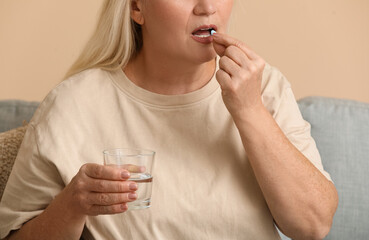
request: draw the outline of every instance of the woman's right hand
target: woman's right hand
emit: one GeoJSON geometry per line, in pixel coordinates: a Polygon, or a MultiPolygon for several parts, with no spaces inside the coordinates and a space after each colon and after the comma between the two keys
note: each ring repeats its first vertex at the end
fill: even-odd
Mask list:
{"type": "Polygon", "coordinates": [[[113,214],[125,212],[128,208],[126,203],[137,199],[137,195],[135,192],[138,188],[137,183],[126,180],[130,177],[130,173],[126,169],[90,163],[87,163],[82,166],[79,171],[63,191],[62,195],[68,204],[74,211],[76,213],[93,216],[104,214],[113,214]]]}
{"type": "Polygon", "coordinates": [[[32,219],[26,223],[17,231],[13,231],[7,239],[80,239],[86,220],[86,215],[94,216],[104,214],[113,214],[125,212],[128,208],[127,203],[137,199],[137,183],[127,180],[130,176],[129,171],[136,172],[143,170],[142,167],[129,165],[125,166],[128,169],[89,163],[83,165],[67,186],[63,189],[40,215],[32,219]]]}

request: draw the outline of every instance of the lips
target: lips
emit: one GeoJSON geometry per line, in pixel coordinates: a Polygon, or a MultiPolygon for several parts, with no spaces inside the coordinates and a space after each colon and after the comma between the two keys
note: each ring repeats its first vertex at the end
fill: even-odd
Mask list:
{"type": "Polygon", "coordinates": [[[206,44],[211,43],[213,39],[212,40],[211,31],[213,30],[217,31],[217,26],[213,25],[202,25],[194,30],[192,33],[192,38],[197,41],[201,43],[206,44]]]}
{"type": "Polygon", "coordinates": [[[211,32],[211,30],[213,30],[217,31],[217,26],[213,25],[204,25],[202,26],[201,26],[195,29],[192,33],[192,35],[199,37],[209,37],[211,32]]]}

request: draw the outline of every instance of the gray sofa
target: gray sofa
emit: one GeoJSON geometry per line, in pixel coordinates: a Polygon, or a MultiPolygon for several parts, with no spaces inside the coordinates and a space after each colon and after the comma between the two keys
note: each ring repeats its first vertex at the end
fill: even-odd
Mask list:
{"type": "Polygon", "coordinates": [[[1,101],[0,102],[0,133],[4,132],[17,127],[22,126],[24,120],[28,122],[32,117],[34,112],[37,108],[39,104],[38,102],[30,102],[18,100],[3,100],[1,101]]]}
{"type": "MultiPolygon", "coordinates": [[[[298,101],[300,109],[304,117],[312,126],[312,134],[315,139],[321,155],[324,167],[330,174],[337,188],[340,200],[331,231],[325,239],[344,240],[360,240],[369,239],[369,104],[355,101],[318,97],[308,97],[298,101]]],[[[0,133],[22,125],[23,120],[29,121],[38,105],[38,102],[32,102],[14,101],[0,101],[0,133]]],[[[282,239],[289,239],[282,235],[282,239]]]]}

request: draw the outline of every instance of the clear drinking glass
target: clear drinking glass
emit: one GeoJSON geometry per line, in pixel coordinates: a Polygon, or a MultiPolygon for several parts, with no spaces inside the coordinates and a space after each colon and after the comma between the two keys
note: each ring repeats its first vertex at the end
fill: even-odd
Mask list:
{"type": "Polygon", "coordinates": [[[150,207],[151,201],[152,185],[153,181],[152,170],[154,162],[155,152],[150,150],[137,149],[123,148],[118,148],[116,149],[108,149],[103,151],[104,159],[104,164],[107,165],[127,169],[130,173],[130,178],[127,180],[136,182],[138,185],[138,189],[136,192],[138,197],[135,201],[127,203],[128,207],[128,210],[140,209],[144,209],[150,207]]]}

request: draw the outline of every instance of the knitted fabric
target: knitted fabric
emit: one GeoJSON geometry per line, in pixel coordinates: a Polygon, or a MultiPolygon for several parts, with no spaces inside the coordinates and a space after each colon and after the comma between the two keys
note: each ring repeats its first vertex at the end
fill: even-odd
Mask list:
{"type": "Polygon", "coordinates": [[[0,200],[1,200],[6,184],[14,163],[20,146],[22,142],[24,136],[27,129],[27,124],[24,124],[24,126],[13,129],[6,132],[0,133],[0,200]]]}

